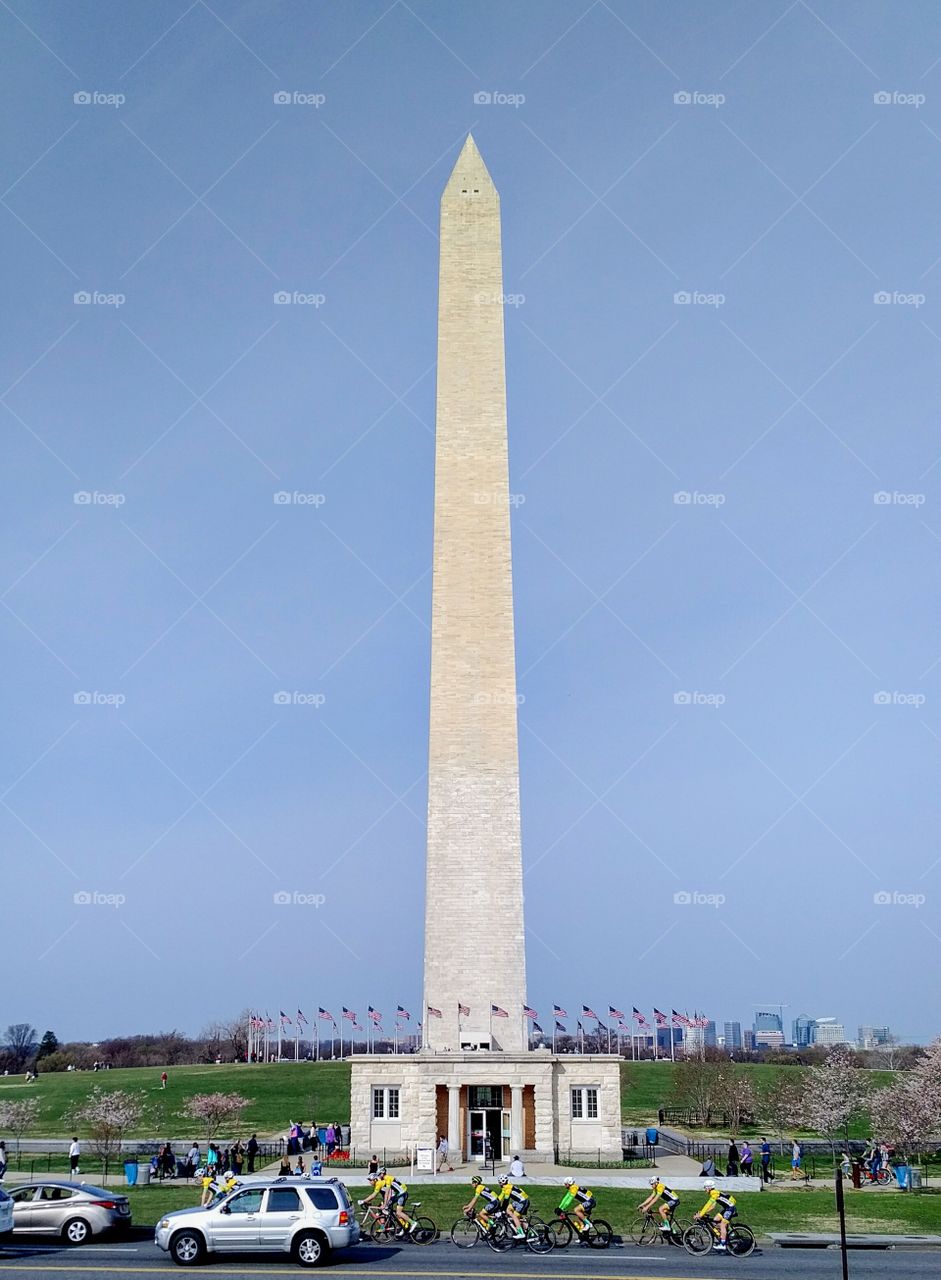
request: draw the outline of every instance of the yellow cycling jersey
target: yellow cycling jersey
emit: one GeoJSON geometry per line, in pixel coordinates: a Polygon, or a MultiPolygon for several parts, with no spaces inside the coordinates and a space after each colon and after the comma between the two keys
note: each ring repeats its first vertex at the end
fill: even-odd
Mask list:
{"type": "Polygon", "coordinates": [[[506,1184],[500,1188],[498,1199],[502,1202],[512,1199],[520,1201],[528,1201],[529,1197],[527,1192],[521,1187],[513,1184],[506,1184]]]}
{"type": "Polygon", "coordinates": [[[407,1191],[407,1185],[399,1181],[391,1174],[387,1174],[376,1182],[375,1189],[383,1193],[390,1188],[395,1188],[399,1194],[407,1191]]]}
{"type": "Polygon", "coordinates": [[[706,1203],[700,1211],[700,1217],[721,1206],[723,1208],[734,1208],[736,1204],[735,1197],[730,1193],[721,1191],[719,1188],[712,1188],[709,1192],[709,1197],[706,1203]]]}
{"type": "Polygon", "coordinates": [[[677,1193],[668,1187],[662,1181],[658,1181],[654,1188],[654,1194],[668,1200],[674,1200],[678,1199],[677,1193]]]}

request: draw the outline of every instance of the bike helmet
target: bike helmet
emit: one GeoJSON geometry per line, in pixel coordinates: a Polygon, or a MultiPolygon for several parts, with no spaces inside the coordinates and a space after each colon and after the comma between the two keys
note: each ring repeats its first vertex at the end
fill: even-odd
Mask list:
{"type": "Polygon", "coordinates": [[[381,1167],[377,1172],[376,1177],[379,1178],[385,1177],[387,1172],[385,1167],[381,1167]]]}
{"type": "Polygon", "coordinates": [[[569,1177],[564,1180],[563,1185],[568,1186],[574,1185],[574,1180],[569,1177]]]}
{"type": "Polygon", "coordinates": [[[481,1185],[483,1180],[480,1176],[476,1175],[471,1178],[471,1185],[476,1186],[481,1185]]]}
{"type": "Polygon", "coordinates": [[[499,1185],[504,1186],[508,1184],[510,1180],[507,1175],[502,1175],[499,1179],[499,1185]]]}
{"type": "Polygon", "coordinates": [[[715,1188],[715,1181],[712,1179],[706,1179],[703,1183],[704,1188],[708,1190],[715,1188]]]}
{"type": "Polygon", "coordinates": [[[649,1185],[653,1186],[657,1185],[659,1181],[659,1176],[652,1176],[649,1180],[649,1185]]]}

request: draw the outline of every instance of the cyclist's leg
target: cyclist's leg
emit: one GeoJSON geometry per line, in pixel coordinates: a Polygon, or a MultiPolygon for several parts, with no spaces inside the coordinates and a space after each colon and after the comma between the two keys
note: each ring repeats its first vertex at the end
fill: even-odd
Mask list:
{"type": "Polygon", "coordinates": [[[716,1216],[716,1220],[718,1227],[721,1244],[725,1245],[727,1240],[728,1228],[728,1220],[724,1214],[720,1214],[716,1216]]]}

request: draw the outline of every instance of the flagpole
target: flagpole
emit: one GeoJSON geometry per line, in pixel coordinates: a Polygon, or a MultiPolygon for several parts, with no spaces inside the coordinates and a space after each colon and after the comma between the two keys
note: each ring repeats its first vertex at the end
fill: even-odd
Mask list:
{"type": "Polygon", "coordinates": [[[343,1061],[343,1027],[342,1014],[339,1026],[339,1060],[343,1061]]]}
{"type": "Polygon", "coordinates": [[[670,1045],[671,1061],[675,1061],[674,1027],[674,1020],[672,1014],[672,1009],[671,1007],[670,1028],[670,1045]]]}
{"type": "Polygon", "coordinates": [[[300,1027],[298,1021],[295,1025],[295,1062],[299,1062],[299,1043],[300,1027]]]}
{"type": "Polygon", "coordinates": [[[315,1061],[319,1061],[319,1013],[317,1020],[315,1023],[315,1061]]]}

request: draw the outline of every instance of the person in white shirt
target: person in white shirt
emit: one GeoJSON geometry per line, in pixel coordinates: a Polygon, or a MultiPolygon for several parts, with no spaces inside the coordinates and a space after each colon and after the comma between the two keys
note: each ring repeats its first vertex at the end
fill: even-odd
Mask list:
{"type": "Polygon", "coordinates": [[[73,1136],[73,1138],[69,1148],[70,1174],[80,1176],[80,1170],[79,1166],[81,1151],[77,1136],[73,1136]]]}

